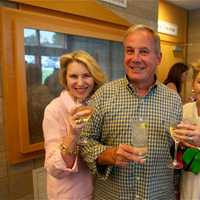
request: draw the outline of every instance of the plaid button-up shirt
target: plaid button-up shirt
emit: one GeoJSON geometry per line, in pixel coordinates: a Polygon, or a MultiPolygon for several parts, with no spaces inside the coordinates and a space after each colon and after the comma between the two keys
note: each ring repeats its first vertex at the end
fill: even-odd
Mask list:
{"type": "Polygon", "coordinates": [[[81,153],[88,165],[92,173],[97,176],[95,183],[94,200],[170,200],[175,199],[173,180],[173,170],[168,167],[171,160],[170,149],[172,142],[169,131],[170,122],[177,122],[181,120],[182,116],[182,105],[180,97],[174,92],[169,89],[158,81],[151,87],[147,95],[143,97],[138,97],[133,86],[132,87],[125,77],[124,79],[116,80],[106,84],[100,88],[92,98],[90,103],[94,106],[96,111],[87,124],[85,129],[82,134],[82,137],[87,137],[88,141],[81,150],[81,153]],[[107,166],[98,165],[96,160],[100,153],[110,146],[116,146],[121,143],[132,144],[132,135],[134,131],[132,121],[141,118],[145,119],[148,123],[148,157],[143,165],[132,162],[129,163],[127,167],[107,166]]]}

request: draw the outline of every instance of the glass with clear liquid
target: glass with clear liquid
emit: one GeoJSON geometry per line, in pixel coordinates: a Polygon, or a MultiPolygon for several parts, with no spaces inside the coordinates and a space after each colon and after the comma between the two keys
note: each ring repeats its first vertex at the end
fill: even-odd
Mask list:
{"type": "Polygon", "coordinates": [[[132,140],[132,144],[133,146],[138,148],[140,153],[141,153],[141,158],[145,159],[147,157],[148,147],[148,124],[146,120],[140,119],[138,120],[134,120],[132,125],[133,129],[132,140]]]}

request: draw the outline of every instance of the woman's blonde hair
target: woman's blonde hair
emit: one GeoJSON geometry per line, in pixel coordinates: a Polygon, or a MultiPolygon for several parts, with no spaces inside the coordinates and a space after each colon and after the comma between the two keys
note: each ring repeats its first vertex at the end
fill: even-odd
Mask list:
{"type": "Polygon", "coordinates": [[[63,85],[67,90],[67,82],[66,78],[67,68],[69,64],[73,62],[77,62],[83,64],[87,69],[93,78],[95,83],[95,86],[93,92],[97,90],[99,87],[105,83],[107,79],[105,74],[101,68],[97,63],[95,59],[89,54],[86,52],[82,50],[78,50],[70,53],[65,54],[60,57],[60,66],[59,77],[61,85],[63,85]]]}

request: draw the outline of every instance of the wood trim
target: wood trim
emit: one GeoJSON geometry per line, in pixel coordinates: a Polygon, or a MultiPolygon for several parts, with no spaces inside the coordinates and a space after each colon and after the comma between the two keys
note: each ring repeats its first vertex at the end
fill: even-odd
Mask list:
{"type": "Polygon", "coordinates": [[[8,159],[11,164],[13,164],[34,158],[42,156],[44,151],[40,151],[24,154],[22,154],[20,149],[19,132],[18,113],[19,109],[18,107],[19,103],[19,99],[17,98],[16,81],[16,76],[15,67],[16,63],[14,61],[15,53],[14,48],[14,41],[16,40],[15,36],[13,32],[13,16],[8,13],[2,8],[0,8],[1,26],[0,28],[1,32],[1,45],[3,50],[1,53],[2,58],[1,61],[2,70],[3,86],[3,101],[4,107],[3,105],[4,119],[4,127],[6,140],[7,148],[8,159]]]}
{"type": "Polygon", "coordinates": [[[106,7],[102,5],[95,0],[83,0],[85,1],[79,0],[71,1],[67,0],[57,1],[57,2],[50,0],[37,1],[17,0],[10,0],[11,2],[15,2],[19,3],[19,8],[23,10],[33,11],[35,12],[39,11],[41,14],[43,9],[44,10],[49,13],[47,14],[53,13],[53,11],[57,11],[57,15],[64,14],[69,14],[86,18],[93,19],[97,21],[102,21],[108,23],[120,25],[125,26],[130,26],[129,22],[125,19],[119,16],[110,10],[106,7]]]}
{"type": "Polygon", "coordinates": [[[45,147],[43,147],[43,142],[38,143],[34,144],[30,144],[29,130],[28,123],[28,117],[27,119],[28,113],[27,106],[23,106],[26,105],[28,100],[27,97],[26,72],[26,67],[24,61],[24,54],[25,56],[24,47],[24,42],[23,37],[24,37],[23,33],[24,27],[23,23],[15,21],[13,25],[13,29],[16,39],[14,42],[14,65],[17,66],[16,69],[16,84],[18,104],[19,113],[18,111],[19,127],[20,151],[22,153],[28,153],[36,151],[41,150],[45,147]]]}
{"type": "MultiPolygon", "coordinates": [[[[127,28],[128,27],[123,27],[109,24],[91,20],[91,21],[86,20],[82,19],[73,18],[73,17],[65,19],[63,18],[51,16],[47,16],[39,14],[35,14],[29,13],[29,14],[30,15],[23,19],[24,24],[25,23],[29,23],[30,25],[31,26],[41,28],[45,26],[46,30],[52,31],[56,29],[59,32],[83,36],[105,39],[118,41],[122,41],[124,32],[127,28]],[[34,18],[34,20],[38,20],[37,23],[31,19],[34,18]],[[51,20],[51,24],[49,23],[51,20]]],[[[27,12],[24,12],[24,14],[28,14],[27,12]]]]}

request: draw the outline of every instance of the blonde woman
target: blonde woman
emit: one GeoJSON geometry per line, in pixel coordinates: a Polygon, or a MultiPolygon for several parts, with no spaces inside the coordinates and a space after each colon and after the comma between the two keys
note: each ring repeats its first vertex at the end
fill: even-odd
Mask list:
{"type": "Polygon", "coordinates": [[[45,146],[45,167],[47,171],[47,192],[49,200],[83,200],[81,199],[88,200],[92,199],[93,184],[91,175],[82,158],[78,155],[77,148],[77,144],[80,132],[84,125],[84,123],[79,119],[89,111],[85,111],[75,112],[77,100],[85,101],[106,81],[106,77],[94,58],[84,51],[75,51],[71,53],[62,55],[60,59],[60,82],[65,88],[61,93],[59,97],[55,98],[46,108],[44,114],[43,127],[45,146]]]}

